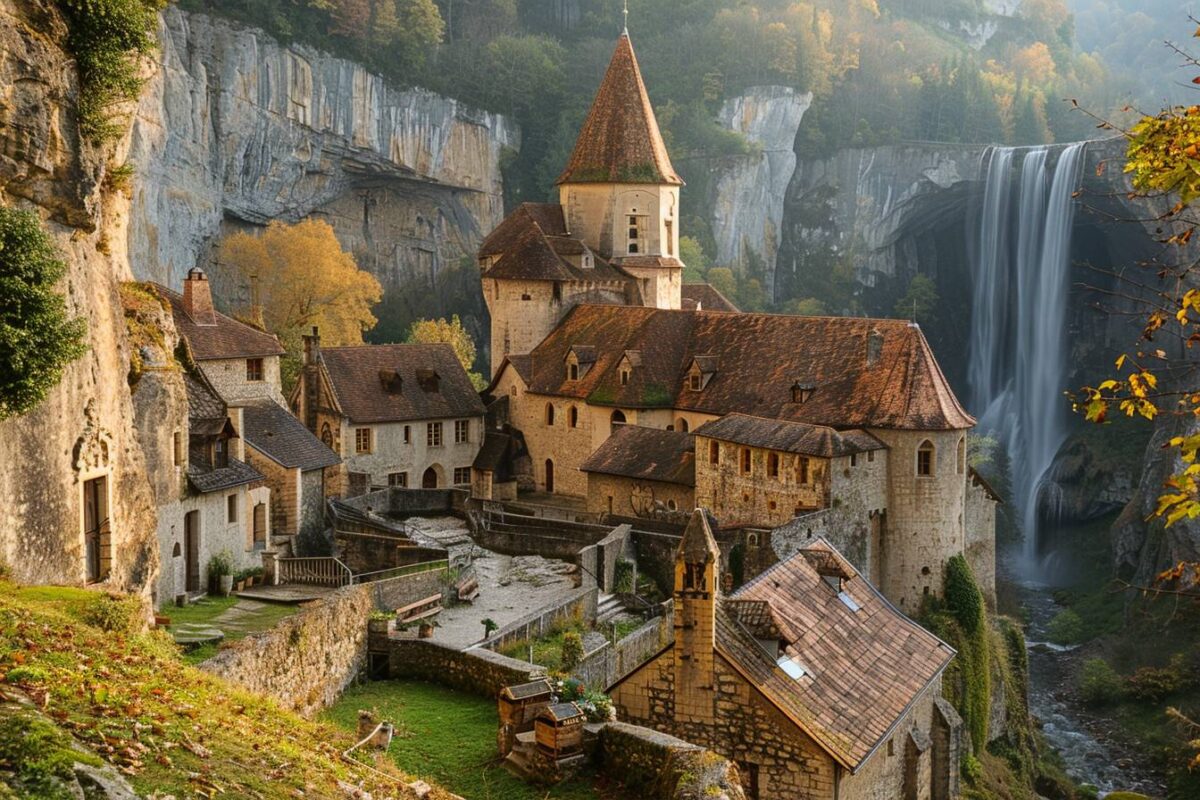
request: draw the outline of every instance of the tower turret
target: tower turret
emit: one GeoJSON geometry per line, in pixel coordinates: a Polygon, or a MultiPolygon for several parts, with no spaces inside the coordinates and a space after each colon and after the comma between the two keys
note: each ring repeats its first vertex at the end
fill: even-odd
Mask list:
{"type": "Polygon", "coordinates": [[[672,165],[645,87],[628,32],[622,34],[568,164],[557,181],[568,230],[598,253],[617,264],[639,281],[643,305],[676,309],[681,307],[682,264],[678,259],[678,225],[681,179],[672,165]]]}
{"type": "Polygon", "coordinates": [[[713,536],[707,512],[697,508],[688,524],[676,555],[674,597],[675,621],[674,662],[674,715],[677,724],[711,723],[714,716],[715,681],[714,674],[716,605],[717,601],[720,552],[713,536]]]}

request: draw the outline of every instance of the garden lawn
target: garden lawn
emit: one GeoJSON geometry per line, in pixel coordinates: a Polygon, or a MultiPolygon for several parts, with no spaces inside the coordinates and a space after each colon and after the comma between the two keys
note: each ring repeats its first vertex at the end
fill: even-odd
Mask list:
{"type": "Polygon", "coordinates": [[[376,682],[349,689],[335,705],[325,712],[325,719],[349,731],[356,731],[358,710],[374,710],[379,719],[394,722],[397,731],[388,753],[400,769],[439,784],[471,800],[530,800],[545,798],[560,800],[597,800],[601,797],[588,779],[581,778],[550,788],[533,787],[512,776],[499,765],[496,744],[498,720],[495,702],[427,683],[413,682],[376,682]]]}

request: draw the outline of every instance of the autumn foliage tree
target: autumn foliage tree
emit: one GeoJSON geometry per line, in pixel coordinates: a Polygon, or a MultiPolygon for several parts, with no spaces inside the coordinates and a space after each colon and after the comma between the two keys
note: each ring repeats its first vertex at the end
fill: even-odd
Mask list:
{"type": "Polygon", "coordinates": [[[476,345],[470,334],[464,327],[458,315],[454,315],[450,320],[443,318],[431,320],[419,320],[413,324],[406,339],[407,343],[443,343],[451,345],[476,389],[482,390],[488,383],[478,372],[473,371],[477,353],[476,345]]]}
{"type": "MultiPolygon", "coordinates": [[[[369,330],[378,322],[371,310],[382,298],[382,288],[374,276],[359,269],[352,255],[342,249],[331,226],[320,220],[307,220],[294,225],[273,221],[261,235],[241,233],[230,236],[221,243],[219,259],[222,267],[236,284],[252,288],[257,295],[265,328],[279,337],[287,350],[291,371],[298,362],[303,334],[316,325],[320,328],[323,341],[332,346],[362,345],[364,332],[369,330]]],[[[241,308],[242,317],[253,317],[252,308],[241,308]]],[[[285,383],[290,371],[285,363],[285,383]]]]}

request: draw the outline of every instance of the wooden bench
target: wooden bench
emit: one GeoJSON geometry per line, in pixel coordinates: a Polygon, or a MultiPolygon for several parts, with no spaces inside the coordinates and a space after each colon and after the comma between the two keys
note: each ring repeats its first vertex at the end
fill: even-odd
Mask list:
{"type": "Polygon", "coordinates": [[[407,623],[434,616],[440,613],[442,609],[442,595],[439,593],[397,609],[396,614],[397,623],[407,623]]]}
{"type": "Polygon", "coordinates": [[[475,576],[471,576],[456,584],[456,590],[459,601],[466,602],[473,602],[480,594],[479,582],[475,576]]]}

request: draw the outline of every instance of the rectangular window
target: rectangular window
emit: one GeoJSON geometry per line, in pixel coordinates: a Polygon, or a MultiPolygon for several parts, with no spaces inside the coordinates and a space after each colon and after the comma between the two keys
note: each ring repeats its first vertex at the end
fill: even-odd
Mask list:
{"type": "Polygon", "coordinates": [[[471,467],[460,467],[454,469],[454,484],[458,486],[466,485],[471,482],[471,467]]]}
{"type": "Polygon", "coordinates": [[[752,451],[748,448],[743,448],[741,451],[741,469],[743,474],[750,474],[752,471],[752,451]]]}
{"type": "Polygon", "coordinates": [[[850,456],[850,467],[857,467],[857,454],[852,453],[850,456]]]}
{"type": "Polygon", "coordinates": [[[718,442],[712,441],[709,446],[709,456],[710,464],[716,465],[720,463],[720,447],[718,442]]]}
{"type": "Polygon", "coordinates": [[[227,523],[236,523],[238,520],[238,494],[232,494],[227,497],[227,523]]]}
{"type": "Polygon", "coordinates": [[[455,420],[455,443],[468,443],[470,440],[469,434],[470,426],[469,420],[455,420]]]}
{"type": "Polygon", "coordinates": [[[373,452],[373,433],[372,429],[368,427],[355,429],[355,450],[356,454],[369,454],[373,452]]]}
{"type": "Polygon", "coordinates": [[[578,364],[570,364],[568,370],[568,379],[573,381],[578,379],[578,364]]]}
{"type": "Polygon", "coordinates": [[[928,477],[933,475],[933,450],[922,447],[917,454],[917,475],[923,477],[928,477]]]}
{"type": "Polygon", "coordinates": [[[867,451],[867,459],[868,463],[873,463],[875,459],[875,451],[867,451]]]}
{"type": "Polygon", "coordinates": [[[408,487],[408,472],[396,472],[388,474],[388,483],[389,487],[406,488],[408,487]]]}
{"type": "Polygon", "coordinates": [[[768,476],[774,478],[779,478],[779,455],[773,452],[768,454],[768,476]]]}
{"type": "Polygon", "coordinates": [[[427,447],[441,447],[443,443],[443,427],[441,422],[433,422],[427,424],[427,447]]]}
{"type": "Polygon", "coordinates": [[[246,360],[246,380],[252,382],[260,382],[264,380],[264,360],[261,358],[252,358],[246,360]]]}
{"type": "Polygon", "coordinates": [[[628,223],[627,230],[627,252],[631,255],[635,255],[643,252],[646,246],[644,242],[647,217],[636,215],[629,215],[627,218],[628,223]]]}
{"type": "Polygon", "coordinates": [[[800,484],[807,485],[810,481],[809,459],[805,457],[800,457],[798,465],[798,480],[800,484]]]}
{"type": "Polygon", "coordinates": [[[176,430],[173,437],[173,462],[175,467],[183,466],[185,456],[184,456],[183,433],[176,430]]]}
{"type": "Polygon", "coordinates": [[[702,376],[698,373],[694,373],[689,376],[689,388],[693,391],[700,391],[702,386],[702,376]]]}
{"type": "Polygon", "coordinates": [[[673,257],[674,253],[673,220],[666,220],[665,222],[667,243],[666,241],[666,249],[668,257],[673,257]]]}
{"type": "Polygon", "coordinates": [[[218,437],[215,441],[214,445],[213,460],[213,466],[217,468],[222,468],[227,467],[229,458],[228,453],[228,448],[226,439],[222,437],[218,437]]]}
{"type": "Polygon", "coordinates": [[[411,425],[403,425],[403,444],[411,444],[411,425]]]}
{"type": "Polygon", "coordinates": [[[267,505],[264,503],[259,503],[254,506],[253,513],[253,544],[256,549],[261,549],[265,547],[266,541],[266,523],[267,505]]]}

